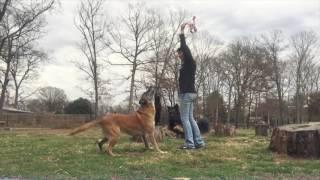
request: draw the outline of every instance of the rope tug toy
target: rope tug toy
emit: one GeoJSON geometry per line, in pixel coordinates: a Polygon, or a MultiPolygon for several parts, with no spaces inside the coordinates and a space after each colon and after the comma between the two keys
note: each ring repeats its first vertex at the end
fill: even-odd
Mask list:
{"type": "Polygon", "coordinates": [[[198,31],[197,30],[195,23],[196,16],[193,16],[192,19],[192,21],[186,23],[189,27],[189,29],[190,33],[194,33],[198,31]]]}

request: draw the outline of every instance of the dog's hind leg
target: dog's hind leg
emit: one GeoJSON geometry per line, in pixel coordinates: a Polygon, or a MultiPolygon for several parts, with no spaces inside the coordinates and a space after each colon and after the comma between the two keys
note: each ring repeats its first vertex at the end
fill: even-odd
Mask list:
{"type": "Polygon", "coordinates": [[[106,137],[104,137],[104,138],[97,141],[97,142],[98,145],[101,153],[103,151],[102,147],[104,143],[105,144],[107,141],[108,143],[108,138],[106,137]]]}
{"type": "Polygon", "coordinates": [[[150,149],[150,147],[147,140],[145,133],[143,136],[142,134],[142,138],[146,149],[150,149]]]}

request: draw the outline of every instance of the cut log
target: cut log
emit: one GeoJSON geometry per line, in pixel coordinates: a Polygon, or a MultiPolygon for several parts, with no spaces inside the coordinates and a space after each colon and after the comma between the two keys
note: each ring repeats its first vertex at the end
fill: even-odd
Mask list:
{"type": "Polygon", "coordinates": [[[255,124],[255,135],[258,136],[268,136],[269,125],[267,124],[263,121],[259,121],[259,122],[255,124]]]}
{"type": "Polygon", "coordinates": [[[282,126],[274,129],[272,134],[271,141],[269,147],[272,151],[282,154],[287,154],[291,156],[299,157],[303,157],[320,158],[320,122],[312,122],[305,124],[294,124],[282,126]]]}
{"type": "Polygon", "coordinates": [[[8,123],[5,121],[0,121],[0,127],[4,127],[7,126],[8,123]]]}
{"type": "Polygon", "coordinates": [[[217,124],[214,128],[215,135],[222,136],[234,136],[236,132],[235,126],[230,124],[224,125],[226,124],[217,124]]]}

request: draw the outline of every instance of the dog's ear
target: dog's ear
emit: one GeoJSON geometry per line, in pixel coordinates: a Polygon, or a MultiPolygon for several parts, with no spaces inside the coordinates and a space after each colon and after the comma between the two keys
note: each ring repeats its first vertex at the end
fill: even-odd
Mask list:
{"type": "Polygon", "coordinates": [[[144,100],[143,98],[139,100],[139,104],[141,105],[145,105],[147,103],[145,99],[144,100]]]}
{"type": "Polygon", "coordinates": [[[144,93],[148,94],[151,90],[151,86],[149,87],[147,87],[147,91],[144,93]]]}
{"type": "Polygon", "coordinates": [[[179,111],[179,105],[177,104],[175,104],[174,109],[177,111],[179,111]]]}
{"type": "Polygon", "coordinates": [[[156,88],[153,86],[149,86],[147,92],[148,95],[150,96],[154,96],[156,91],[156,88]]]}

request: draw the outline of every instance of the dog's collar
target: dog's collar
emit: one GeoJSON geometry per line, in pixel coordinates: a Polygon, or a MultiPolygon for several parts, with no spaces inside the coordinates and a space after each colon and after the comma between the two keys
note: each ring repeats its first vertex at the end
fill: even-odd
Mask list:
{"type": "Polygon", "coordinates": [[[145,113],[139,109],[140,110],[135,111],[138,112],[136,113],[140,115],[141,114],[147,114],[145,113]]]}
{"type": "Polygon", "coordinates": [[[146,112],[140,110],[139,108],[136,112],[137,115],[139,116],[144,115],[148,115],[148,113],[144,113],[146,112]]]}

